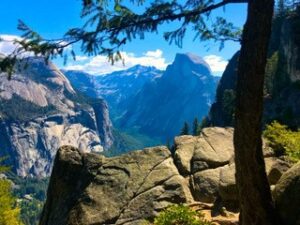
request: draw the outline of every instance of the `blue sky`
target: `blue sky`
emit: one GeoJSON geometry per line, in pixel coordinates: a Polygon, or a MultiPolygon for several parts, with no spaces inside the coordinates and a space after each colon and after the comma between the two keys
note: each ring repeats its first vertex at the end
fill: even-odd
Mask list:
{"type": "MultiPolygon", "coordinates": [[[[0,7],[1,10],[0,17],[1,24],[0,29],[0,35],[21,35],[17,28],[17,20],[21,19],[28,25],[45,37],[50,38],[55,38],[60,37],[71,27],[78,27],[84,23],[80,17],[81,0],[9,0],[0,0],[0,7]]],[[[153,65],[153,64],[162,69],[168,64],[172,62],[177,52],[191,52],[205,58],[211,66],[214,74],[220,75],[227,62],[240,47],[238,43],[227,42],[223,50],[219,52],[219,45],[214,43],[201,43],[198,41],[193,41],[193,32],[188,32],[183,43],[183,48],[179,48],[174,45],[169,45],[163,38],[163,31],[170,30],[176,28],[176,24],[168,24],[161,27],[158,34],[148,34],[144,40],[135,40],[122,48],[123,53],[125,57],[125,68],[129,67],[137,63],[153,65]]],[[[122,65],[116,65],[112,67],[107,63],[106,57],[100,56],[88,58],[81,54],[76,46],[72,47],[77,51],[78,61],[74,62],[69,59],[68,65],[64,66],[61,58],[54,61],[60,67],[66,67],[70,69],[81,69],[96,74],[101,74],[117,70],[124,69],[122,65]]],[[[223,16],[233,23],[237,26],[242,27],[245,21],[246,7],[244,4],[237,4],[227,6],[214,12],[213,15],[223,16]]],[[[0,45],[0,50],[4,47],[0,45]]]]}

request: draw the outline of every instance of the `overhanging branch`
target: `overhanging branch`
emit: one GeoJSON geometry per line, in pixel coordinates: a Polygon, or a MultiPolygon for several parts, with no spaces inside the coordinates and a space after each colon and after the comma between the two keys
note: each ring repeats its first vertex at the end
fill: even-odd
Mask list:
{"type": "MultiPolygon", "coordinates": [[[[178,20],[185,17],[190,17],[195,16],[206,13],[211,11],[229,4],[246,3],[250,2],[248,1],[250,0],[224,0],[220,2],[219,3],[210,5],[204,8],[194,10],[186,12],[179,13],[174,15],[163,15],[157,18],[148,18],[137,21],[133,21],[132,23],[121,24],[120,26],[116,27],[110,29],[109,32],[113,32],[117,33],[127,28],[144,24],[154,23],[157,24],[164,21],[171,21],[178,20]]],[[[140,16],[143,17],[143,15],[140,16]]]]}

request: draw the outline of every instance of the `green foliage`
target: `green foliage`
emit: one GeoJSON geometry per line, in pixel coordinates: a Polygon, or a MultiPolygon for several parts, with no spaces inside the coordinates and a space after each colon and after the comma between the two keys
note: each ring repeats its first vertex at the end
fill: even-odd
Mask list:
{"type": "Polygon", "coordinates": [[[199,123],[198,118],[195,118],[193,122],[193,135],[196,136],[200,134],[201,130],[200,124],[199,123]]]}
{"type": "Polygon", "coordinates": [[[290,125],[291,128],[294,121],[295,123],[295,116],[293,110],[294,109],[290,106],[286,106],[283,111],[282,114],[282,118],[281,116],[282,121],[286,122],[285,123],[290,125]]]}
{"type": "Polygon", "coordinates": [[[234,120],[235,110],[235,106],[236,94],[234,90],[230,89],[225,89],[223,93],[222,104],[222,109],[226,116],[225,121],[226,119],[226,124],[230,124],[232,125],[234,120]]]}
{"type": "Polygon", "coordinates": [[[184,122],[184,124],[181,130],[180,135],[189,135],[189,126],[187,122],[184,122]]]}
{"type": "Polygon", "coordinates": [[[300,80],[296,81],[292,83],[292,87],[298,90],[300,90],[300,81],[298,81],[300,80]]]}
{"type": "Polygon", "coordinates": [[[87,96],[80,91],[76,89],[75,88],[76,93],[75,94],[68,92],[70,91],[64,90],[64,95],[70,100],[81,105],[82,106],[88,106],[88,107],[93,104],[95,104],[102,101],[102,99],[97,99],[87,96]]]}
{"type": "Polygon", "coordinates": [[[44,202],[38,200],[34,198],[31,200],[22,200],[20,204],[21,212],[21,218],[22,222],[26,225],[38,225],[41,214],[43,208],[44,202]]]}
{"type": "Polygon", "coordinates": [[[274,84],[274,78],[276,73],[278,69],[279,55],[278,51],[276,51],[267,61],[267,63],[265,73],[265,78],[264,91],[264,95],[266,95],[273,94],[274,84]]]}
{"type": "Polygon", "coordinates": [[[291,131],[287,126],[283,125],[276,121],[275,121],[266,127],[266,129],[263,134],[265,138],[267,138],[270,144],[274,151],[277,156],[286,155],[293,161],[295,161],[295,162],[300,160],[300,131],[291,131]]]}
{"type": "Polygon", "coordinates": [[[17,206],[15,198],[12,196],[11,189],[11,182],[7,180],[3,179],[0,179],[0,225],[20,225],[22,224],[20,220],[20,210],[17,206]]]}
{"type": "Polygon", "coordinates": [[[278,59],[278,64],[277,68],[274,78],[272,90],[272,95],[275,97],[279,92],[290,84],[290,78],[288,73],[287,72],[287,60],[282,52],[279,52],[278,59]]]}
{"type": "Polygon", "coordinates": [[[175,145],[173,141],[170,141],[170,138],[168,138],[167,137],[166,146],[169,150],[173,156],[174,156],[176,149],[175,145]]]}
{"type": "Polygon", "coordinates": [[[168,138],[166,142],[166,146],[170,151],[172,149],[171,142],[170,144],[170,139],[168,138]]]}
{"type": "MultiPolygon", "coordinates": [[[[17,204],[16,200],[12,194],[11,182],[10,181],[3,178],[0,178],[0,225],[22,225],[22,223],[20,219],[20,210],[17,204]]],[[[0,173],[7,171],[7,167],[0,165],[0,173]]],[[[0,164],[3,160],[4,159],[0,159],[0,164]]]]}
{"type": "Polygon", "coordinates": [[[1,165],[1,163],[7,158],[5,157],[1,157],[0,160],[0,174],[8,171],[9,169],[9,167],[1,165]]]}
{"type": "Polygon", "coordinates": [[[14,194],[19,200],[20,198],[21,218],[22,222],[26,225],[34,225],[38,224],[39,220],[43,207],[43,205],[46,199],[46,193],[49,181],[49,179],[47,178],[40,179],[36,178],[22,178],[18,176],[13,173],[7,173],[8,178],[14,182],[17,188],[14,189],[14,194]],[[30,196],[33,199],[27,199],[23,197],[26,195],[30,196]]]}
{"type": "MultiPolygon", "coordinates": [[[[298,46],[300,46],[300,2],[297,4],[299,4],[297,9],[291,21],[292,23],[292,28],[293,34],[292,34],[294,42],[298,46]]],[[[299,71],[300,69],[300,56],[299,58],[300,52],[300,48],[298,47],[298,55],[296,63],[296,67],[299,71]]]]}
{"type": "Polygon", "coordinates": [[[1,115],[0,120],[2,119],[6,119],[21,122],[29,120],[35,117],[42,116],[49,113],[53,113],[56,112],[55,106],[51,105],[44,107],[39,106],[29,101],[27,101],[17,95],[13,95],[12,99],[6,100],[2,99],[1,101],[0,108],[1,115]]]}
{"type": "Polygon", "coordinates": [[[195,211],[194,211],[187,206],[181,204],[179,205],[173,205],[169,207],[165,210],[160,213],[155,219],[154,221],[154,225],[211,225],[211,223],[203,219],[203,215],[195,211]]]}
{"type": "Polygon", "coordinates": [[[19,198],[21,198],[25,195],[30,195],[34,197],[34,198],[38,200],[43,201],[46,199],[46,193],[49,181],[49,178],[37,179],[39,178],[22,178],[10,172],[11,173],[6,173],[10,180],[11,180],[16,184],[18,188],[14,189],[14,191],[15,195],[19,198]]]}
{"type": "MultiPolygon", "coordinates": [[[[268,60],[266,68],[266,74],[264,94],[267,95],[271,95],[272,97],[276,97],[280,91],[286,87],[291,84],[290,77],[288,73],[288,67],[287,62],[286,55],[283,51],[282,43],[282,39],[287,39],[286,35],[291,35],[289,34],[282,34],[283,26],[287,26],[291,28],[292,34],[289,38],[293,38],[293,42],[298,46],[300,45],[300,16],[295,9],[295,7],[286,0],[282,1],[278,1],[276,14],[273,20],[272,27],[272,35],[270,40],[269,49],[269,53],[268,60]]],[[[298,62],[294,63],[296,67],[300,68],[300,57],[297,58],[298,62]]],[[[300,54],[300,49],[298,54],[300,54]]]]}
{"type": "MultiPolygon", "coordinates": [[[[17,57],[5,57],[7,58],[0,57],[0,71],[4,71],[7,72],[8,76],[8,79],[11,79],[11,76],[14,71],[15,64],[17,63],[17,57]]],[[[1,43],[1,38],[0,41],[1,43]]]]}
{"type": "Polygon", "coordinates": [[[162,144],[163,143],[159,140],[155,138],[144,135],[138,132],[138,130],[137,130],[133,128],[133,129],[121,132],[115,129],[113,131],[113,136],[115,137],[115,141],[111,147],[108,151],[104,152],[105,156],[110,157],[115,156],[126,153],[127,152],[133,150],[143,149],[143,148],[162,144]]]}
{"type": "Polygon", "coordinates": [[[202,129],[210,126],[210,124],[209,120],[207,116],[203,117],[203,118],[199,126],[199,134],[200,134],[202,129]]]}

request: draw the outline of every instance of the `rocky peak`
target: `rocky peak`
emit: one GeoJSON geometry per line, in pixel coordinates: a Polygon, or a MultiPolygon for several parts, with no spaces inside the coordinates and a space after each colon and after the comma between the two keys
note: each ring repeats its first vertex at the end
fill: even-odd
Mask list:
{"type": "Polygon", "coordinates": [[[174,62],[183,61],[187,61],[191,62],[195,64],[203,64],[208,65],[201,57],[192,53],[188,52],[189,53],[177,53],[175,58],[174,62]]]}
{"type": "Polygon", "coordinates": [[[174,77],[174,75],[187,76],[191,74],[192,73],[188,71],[192,71],[193,74],[200,76],[211,76],[211,70],[208,64],[200,57],[196,55],[191,53],[187,53],[183,54],[181,53],[177,53],[174,61],[171,66],[168,67],[166,71],[171,70],[174,77]],[[177,73],[174,71],[178,71],[177,73]]]}
{"type": "Polygon", "coordinates": [[[11,80],[8,80],[5,73],[0,74],[0,98],[8,100],[12,99],[15,95],[25,100],[33,103],[41,107],[44,107],[52,105],[60,111],[71,113],[72,108],[74,107],[74,103],[70,99],[70,97],[75,95],[76,93],[68,80],[60,70],[51,62],[46,63],[44,58],[40,57],[30,57],[24,59],[20,62],[19,69],[13,75],[11,80]]]}
{"type": "Polygon", "coordinates": [[[138,64],[125,70],[117,71],[97,77],[97,80],[102,81],[100,80],[104,80],[108,81],[114,79],[128,79],[127,81],[129,81],[129,79],[134,80],[134,79],[139,78],[148,77],[149,79],[150,80],[155,77],[161,75],[162,71],[152,66],[145,66],[138,64]]]}
{"type": "Polygon", "coordinates": [[[92,97],[100,97],[105,99],[108,103],[110,108],[114,113],[113,113],[117,118],[124,113],[124,111],[128,108],[127,105],[130,100],[136,95],[146,83],[150,82],[154,79],[161,76],[162,73],[163,72],[153,67],[146,67],[141,65],[137,65],[126,70],[118,71],[109,74],[98,76],[92,76],[80,71],[66,71],[65,73],[75,87],[81,91],[85,94],[92,97]]]}
{"type": "Polygon", "coordinates": [[[133,127],[138,127],[140,132],[153,137],[157,137],[164,142],[168,139],[172,139],[180,130],[185,122],[191,123],[196,117],[200,120],[206,115],[210,106],[215,96],[216,81],[211,74],[209,66],[201,58],[189,53],[187,54],[177,54],[173,63],[169,65],[163,75],[152,81],[145,84],[142,89],[133,96],[128,105],[127,110],[119,120],[122,127],[128,128],[133,127]]]}
{"type": "Polygon", "coordinates": [[[149,72],[152,73],[152,71],[157,71],[159,70],[152,66],[145,66],[138,64],[132,67],[127,70],[129,72],[134,72],[136,74],[145,73],[149,72]]]}
{"type": "Polygon", "coordinates": [[[30,57],[23,60],[22,64],[26,64],[26,65],[22,71],[22,73],[24,73],[31,77],[32,79],[36,79],[40,83],[49,83],[53,85],[53,88],[62,88],[72,94],[76,94],[72,86],[69,81],[63,73],[50,61],[45,61],[45,58],[41,57],[30,57]]]}

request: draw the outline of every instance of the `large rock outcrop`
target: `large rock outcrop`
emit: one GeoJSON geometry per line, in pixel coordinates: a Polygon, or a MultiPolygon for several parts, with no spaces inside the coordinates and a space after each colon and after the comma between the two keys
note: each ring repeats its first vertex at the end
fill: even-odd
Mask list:
{"type": "MultiPolygon", "coordinates": [[[[235,166],[233,160],[233,128],[205,128],[200,136],[182,136],[175,139],[176,150],[174,157],[166,147],[155,147],[129,153],[116,157],[110,158],[90,153],[83,153],[77,149],[69,146],[61,147],[57,154],[49,186],[47,199],[42,216],[40,225],[71,225],[114,224],[141,225],[147,220],[153,219],[161,210],[174,203],[187,203],[198,204],[207,206],[214,202],[218,207],[227,206],[233,207],[237,200],[237,192],[235,180],[235,166]]],[[[283,161],[273,157],[265,145],[265,153],[268,176],[271,182],[277,182],[283,172],[288,169],[289,165],[283,161]]],[[[235,223],[223,223],[227,224],[237,224],[235,223]]]]}
{"type": "Polygon", "coordinates": [[[172,203],[182,203],[192,201],[192,197],[188,187],[187,181],[180,175],[174,163],[169,150],[165,147],[158,147],[132,152],[122,156],[111,158],[106,158],[100,155],[82,153],[77,149],[69,146],[61,147],[58,152],[52,174],[48,191],[48,195],[41,220],[41,225],[67,225],[117,224],[142,224],[145,219],[152,218],[161,210],[172,203]]]}
{"type": "Polygon", "coordinates": [[[276,207],[280,213],[282,220],[284,225],[300,225],[300,162],[299,162],[286,172],[282,176],[278,182],[275,187],[274,193],[274,197],[276,205],[276,207]]]}
{"type": "Polygon", "coordinates": [[[83,151],[92,152],[100,152],[108,148],[112,145],[112,125],[109,118],[107,105],[103,100],[99,99],[89,103],[89,100],[79,95],[73,88],[68,80],[64,75],[55,65],[50,62],[46,64],[43,58],[30,58],[24,59],[27,66],[20,65],[20,70],[18,70],[12,75],[12,79],[8,81],[6,73],[0,74],[0,156],[9,156],[9,163],[20,176],[37,176],[41,177],[50,175],[53,160],[57,150],[61,145],[71,144],[77,147],[83,151]]]}
{"type": "MultiPolygon", "coordinates": [[[[224,203],[229,202],[233,202],[237,200],[237,191],[235,179],[234,149],[233,144],[233,128],[226,128],[212,127],[212,128],[204,128],[200,136],[181,136],[175,138],[175,152],[174,159],[180,173],[189,180],[191,189],[194,199],[198,201],[212,203],[219,197],[221,198],[224,203]]],[[[289,169],[289,164],[281,159],[274,157],[269,148],[265,143],[264,147],[264,151],[266,166],[266,170],[270,184],[275,184],[284,172],[289,169]]]]}

